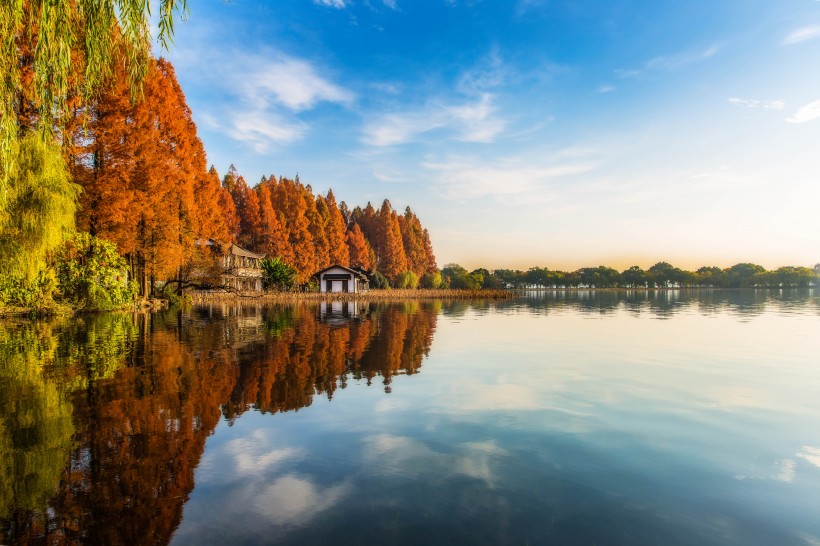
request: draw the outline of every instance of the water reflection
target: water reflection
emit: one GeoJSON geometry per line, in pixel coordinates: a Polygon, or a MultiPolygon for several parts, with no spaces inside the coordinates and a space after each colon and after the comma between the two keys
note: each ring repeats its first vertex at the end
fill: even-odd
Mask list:
{"type": "Polygon", "coordinates": [[[223,415],[231,421],[250,409],[273,413],[309,407],[315,395],[332,397],[337,388],[344,388],[349,380],[364,379],[369,384],[378,376],[388,392],[394,375],[417,373],[431,343],[438,313],[438,305],[412,303],[384,308],[373,306],[346,313],[351,321],[345,328],[315,307],[212,306],[189,313],[171,312],[150,316],[102,315],[55,323],[7,323],[0,326],[0,479],[0,543],[166,544],[181,520],[182,508],[194,486],[194,471],[202,456],[206,440],[223,415]]]}
{"type": "MultiPolygon", "coordinates": [[[[442,525],[436,514],[458,514],[461,519],[427,542],[445,543],[452,538],[498,543],[517,538],[628,542],[655,537],[706,539],[684,519],[698,520],[704,513],[696,500],[714,479],[690,465],[703,452],[693,451],[652,474],[659,446],[693,439],[727,436],[711,419],[719,412],[775,412],[783,400],[763,404],[774,376],[760,363],[740,382],[735,368],[725,370],[696,361],[666,362],[666,353],[641,354],[642,366],[634,366],[623,333],[640,325],[631,318],[718,317],[740,323],[763,315],[817,319],[820,303],[814,290],[764,291],[632,291],[535,292],[520,300],[423,302],[383,305],[342,302],[312,306],[213,305],[152,315],[100,315],[55,322],[6,322],[0,330],[0,544],[167,544],[179,527],[198,472],[203,472],[207,487],[223,487],[230,479],[242,485],[213,494],[211,510],[227,513],[252,534],[256,517],[277,522],[277,534],[244,536],[246,543],[269,541],[358,497],[331,520],[352,541],[367,531],[371,543],[408,543],[425,536],[404,526],[442,525]],[[206,455],[206,442],[223,419],[237,432],[254,419],[276,420],[337,396],[354,382],[372,386],[379,400],[367,414],[340,415],[334,426],[313,424],[317,444],[287,445],[262,427],[237,437],[206,455]],[[424,373],[413,381],[429,380],[423,393],[445,390],[440,399],[400,397],[410,382],[395,384],[397,376],[419,374],[438,328],[471,319],[486,320],[489,349],[478,336],[468,341],[475,348],[445,376],[424,373]],[[623,507],[615,497],[598,494],[599,487],[630,497],[634,505],[658,503],[652,492],[642,499],[639,484],[652,481],[686,496],[684,505],[669,501],[668,514],[685,514],[676,520],[623,507]],[[594,345],[575,331],[576,323],[542,322],[540,318],[612,318],[622,330],[598,328],[594,345]],[[517,349],[504,343],[517,335],[521,325],[538,333],[517,349]],[[343,521],[368,521],[381,506],[392,507],[366,531],[343,521]],[[657,425],[651,440],[637,446],[628,443],[640,437],[643,423],[657,425]],[[535,323],[488,321],[518,314],[539,320],[535,323]],[[693,414],[697,432],[676,436],[693,414]],[[388,425],[376,427],[380,412],[391,415],[388,425]],[[662,362],[666,367],[667,383],[656,380],[662,362]],[[604,354],[579,352],[597,344],[604,354]],[[685,476],[683,486],[665,475],[685,476]],[[418,520],[403,521],[411,511],[418,520]]],[[[797,473],[820,467],[820,438],[807,437],[770,465],[739,472],[729,480],[750,484],[768,471],[780,483],[795,486],[797,473]]],[[[734,522],[750,520],[744,537],[793,538],[781,529],[771,535],[756,531],[749,515],[737,513],[734,522]]],[[[300,529],[303,544],[328,539],[319,527],[300,529]]],[[[717,360],[740,345],[715,345],[704,354],[717,360]]],[[[808,401],[812,386],[805,381],[800,392],[784,382],[783,391],[808,401]]],[[[664,345],[660,339],[642,344],[642,352],[664,345]]],[[[180,542],[196,543],[200,536],[182,534],[180,542]]],[[[762,425],[750,418],[737,431],[762,425]]],[[[345,410],[336,399],[330,412],[345,410]]]]}
{"type": "MultiPolygon", "coordinates": [[[[771,308],[782,314],[796,309],[801,313],[811,311],[820,316],[820,295],[813,289],[749,290],[670,289],[666,290],[603,290],[539,291],[523,292],[529,312],[546,314],[567,310],[578,311],[591,315],[612,315],[622,310],[634,315],[647,315],[660,319],[668,319],[681,312],[695,312],[706,315],[727,312],[743,318],[759,315],[771,308]]],[[[513,300],[498,304],[500,308],[520,308],[520,301],[513,300]]],[[[488,308],[493,304],[487,301],[481,308],[488,308]]],[[[465,302],[464,307],[470,306],[470,302],[465,302]]]]}

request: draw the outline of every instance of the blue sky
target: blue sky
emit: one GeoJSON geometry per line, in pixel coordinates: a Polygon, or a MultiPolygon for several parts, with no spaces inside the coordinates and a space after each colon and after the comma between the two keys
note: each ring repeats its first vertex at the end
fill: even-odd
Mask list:
{"type": "Polygon", "coordinates": [[[571,269],[587,265],[648,266],[662,259],[682,267],[754,261],[765,266],[812,265],[820,260],[820,0],[629,1],[525,0],[499,2],[472,0],[233,0],[191,3],[190,18],[176,27],[175,46],[165,54],[174,63],[211,163],[223,174],[232,162],[252,185],[263,175],[294,176],[353,205],[389,199],[398,210],[409,204],[430,230],[439,265],[455,261],[467,267],[528,267],[534,265],[571,269]]]}

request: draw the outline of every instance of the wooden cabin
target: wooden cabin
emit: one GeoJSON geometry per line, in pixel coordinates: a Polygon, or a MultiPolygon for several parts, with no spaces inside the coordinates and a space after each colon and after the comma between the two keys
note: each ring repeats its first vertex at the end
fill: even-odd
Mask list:
{"type": "Polygon", "coordinates": [[[257,254],[241,247],[235,244],[231,244],[229,249],[223,256],[223,267],[227,274],[225,276],[225,283],[234,289],[241,292],[261,292],[263,289],[263,278],[264,274],[261,265],[261,261],[265,258],[265,254],[257,254]]]}
{"type": "Polygon", "coordinates": [[[317,272],[314,276],[319,280],[320,293],[355,293],[366,292],[368,289],[368,277],[361,272],[336,264],[317,272]]]}

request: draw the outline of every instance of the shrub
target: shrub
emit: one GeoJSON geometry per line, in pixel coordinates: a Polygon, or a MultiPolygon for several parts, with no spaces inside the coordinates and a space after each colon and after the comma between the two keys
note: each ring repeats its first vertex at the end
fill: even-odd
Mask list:
{"type": "Polygon", "coordinates": [[[264,273],[263,284],[265,289],[283,290],[288,289],[294,285],[297,273],[295,269],[278,257],[273,258],[266,258],[260,262],[264,273]]]}
{"type": "Polygon", "coordinates": [[[396,279],[396,288],[403,289],[414,289],[418,287],[419,281],[418,277],[414,272],[410,271],[406,271],[399,274],[396,279]]]}
{"type": "Polygon", "coordinates": [[[386,277],[377,271],[370,276],[369,280],[369,284],[370,288],[379,289],[390,289],[390,283],[386,277]]]}
{"type": "Polygon", "coordinates": [[[58,251],[55,258],[55,266],[59,298],[81,309],[92,310],[109,310],[132,302],[137,292],[137,282],[127,280],[127,264],[111,242],[80,231],[68,240],[58,251]]]}
{"type": "Polygon", "coordinates": [[[437,271],[433,273],[428,273],[424,275],[421,279],[421,284],[422,288],[433,289],[437,289],[442,287],[443,281],[441,273],[437,271]]]}

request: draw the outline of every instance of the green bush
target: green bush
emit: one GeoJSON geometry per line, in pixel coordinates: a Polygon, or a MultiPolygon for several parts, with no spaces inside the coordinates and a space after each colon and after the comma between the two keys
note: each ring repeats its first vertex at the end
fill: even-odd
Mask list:
{"type": "Polygon", "coordinates": [[[137,285],[135,281],[127,282],[127,265],[123,257],[119,255],[114,244],[109,241],[95,237],[87,233],[81,232],[74,235],[58,250],[55,260],[55,266],[59,296],[61,300],[81,309],[92,310],[109,310],[132,302],[137,292],[137,285]]]}
{"type": "Polygon", "coordinates": [[[265,289],[285,290],[291,288],[295,282],[297,272],[293,267],[285,262],[278,256],[273,258],[266,258],[262,260],[261,265],[264,274],[263,283],[265,289]]]}
{"type": "Polygon", "coordinates": [[[418,287],[419,281],[418,276],[414,272],[410,271],[406,271],[399,274],[396,279],[396,288],[401,289],[414,289],[418,287]]]}
{"type": "Polygon", "coordinates": [[[433,289],[437,289],[442,287],[443,281],[441,273],[437,271],[433,273],[428,273],[424,275],[421,279],[420,283],[422,288],[433,289]]]}
{"type": "Polygon", "coordinates": [[[391,288],[389,280],[385,277],[380,272],[376,271],[370,276],[369,281],[369,287],[375,289],[387,289],[391,288]]]}

